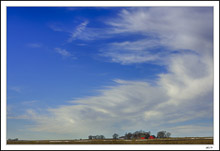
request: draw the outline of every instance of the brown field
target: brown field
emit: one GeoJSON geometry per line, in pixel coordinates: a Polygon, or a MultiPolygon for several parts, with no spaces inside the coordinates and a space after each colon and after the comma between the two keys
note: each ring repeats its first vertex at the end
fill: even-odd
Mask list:
{"type": "Polygon", "coordinates": [[[11,141],[7,141],[7,144],[213,144],[213,138],[211,137],[187,137],[183,138],[169,138],[163,139],[143,140],[139,139],[131,140],[115,140],[111,139],[95,140],[81,139],[83,140],[25,140],[11,141]]]}

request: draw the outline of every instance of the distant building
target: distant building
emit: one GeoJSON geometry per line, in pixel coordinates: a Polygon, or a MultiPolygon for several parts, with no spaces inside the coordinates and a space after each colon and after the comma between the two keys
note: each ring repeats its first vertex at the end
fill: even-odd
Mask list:
{"type": "Polygon", "coordinates": [[[125,136],[121,136],[121,137],[118,138],[120,139],[125,139],[125,136]]]}
{"type": "Polygon", "coordinates": [[[151,135],[148,139],[155,139],[155,136],[151,135]]]}
{"type": "Polygon", "coordinates": [[[141,139],[146,139],[146,136],[145,135],[141,135],[140,138],[141,139]]]}

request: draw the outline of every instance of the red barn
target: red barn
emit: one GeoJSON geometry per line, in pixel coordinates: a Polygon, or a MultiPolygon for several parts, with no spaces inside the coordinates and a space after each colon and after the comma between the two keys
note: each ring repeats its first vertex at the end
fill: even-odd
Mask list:
{"type": "Polygon", "coordinates": [[[155,139],[155,137],[153,136],[151,136],[147,139],[155,139]]]}

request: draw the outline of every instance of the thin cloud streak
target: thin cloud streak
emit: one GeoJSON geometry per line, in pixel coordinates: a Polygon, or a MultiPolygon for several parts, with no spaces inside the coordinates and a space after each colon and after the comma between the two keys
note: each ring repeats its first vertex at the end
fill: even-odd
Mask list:
{"type": "Polygon", "coordinates": [[[159,60],[164,53],[158,52],[154,50],[161,47],[161,46],[159,41],[152,39],[140,39],[142,40],[132,41],[115,42],[108,44],[104,50],[100,50],[100,56],[104,56],[105,57],[110,58],[110,61],[122,64],[123,65],[127,65],[137,63],[141,63],[152,62],[156,60],[159,60]]]}
{"type": "Polygon", "coordinates": [[[9,89],[19,93],[22,92],[22,88],[17,86],[10,86],[9,89]]]}
{"type": "Polygon", "coordinates": [[[69,53],[66,49],[56,48],[55,47],[55,51],[59,54],[65,57],[67,57],[72,56],[70,52],[69,53]]]}
{"type": "Polygon", "coordinates": [[[59,23],[52,23],[48,25],[50,29],[51,29],[56,32],[62,32],[67,33],[69,38],[65,41],[68,43],[71,43],[76,40],[89,41],[91,41],[101,39],[110,38],[112,37],[112,33],[109,32],[108,29],[103,29],[92,27],[88,27],[89,21],[90,20],[86,20],[80,23],[72,29],[72,28],[66,26],[59,23]]]}
{"type": "Polygon", "coordinates": [[[71,32],[71,36],[68,41],[69,42],[71,42],[79,37],[80,37],[80,36],[85,29],[88,23],[89,23],[87,20],[83,22],[77,26],[74,30],[74,31],[71,32]]]}

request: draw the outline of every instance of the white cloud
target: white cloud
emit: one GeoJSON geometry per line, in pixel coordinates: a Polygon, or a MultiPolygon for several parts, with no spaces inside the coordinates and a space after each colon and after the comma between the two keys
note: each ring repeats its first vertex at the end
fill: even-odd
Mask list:
{"type": "Polygon", "coordinates": [[[102,50],[100,55],[103,56],[110,58],[112,62],[120,63],[124,65],[129,64],[139,63],[143,63],[153,61],[160,59],[160,55],[163,53],[155,51],[155,49],[160,47],[160,43],[156,40],[148,39],[141,39],[143,40],[131,41],[115,42],[108,45],[105,49],[106,50],[102,50]]]}
{"type": "Polygon", "coordinates": [[[180,54],[182,55],[175,55],[175,58],[172,58],[171,63],[169,67],[170,74],[167,74],[161,75],[160,83],[164,86],[165,86],[168,91],[168,93],[172,98],[175,96],[178,98],[187,99],[191,99],[190,97],[201,95],[206,92],[210,90],[212,90],[213,84],[213,66],[212,61],[207,59],[207,58],[201,56],[189,54],[184,54],[186,55],[180,54]]]}
{"type": "Polygon", "coordinates": [[[126,53],[119,51],[108,51],[101,54],[101,56],[103,56],[110,57],[112,62],[114,62],[119,63],[124,65],[138,63],[143,63],[151,61],[154,61],[160,58],[159,57],[157,54],[151,54],[147,52],[124,52],[126,53]]]}
{"type": "Polygon", "coordinates": [[[171,127],[166,130],[172,132],[173,132],[174,136],[182,136],[182,137],[186,136],[187,133],[188,135],[188,137],[192,137],[201,136],[197,134],[203,134],[205,136],[213,136],[213,128],[212,126],[208,126],[192,125],[183,125],[185,126],[181,126],[171,127]]]}
{"type": "Polygon", "coordinates": [[[22,88],[18,86],[10,86],[9,89],[19,93],[22,91],[22,88]]]}
{"type": "Polygon", "coordinates": [[[50,28],[54,31],[60,32],[65,31],[64,26],[63,28],[62,24],[55,23],[51,23],[48,25],[49,27],[50,28]]]}
{"type": "Polygon", "coordinates": [[[70,35],[71,35],[69,39],[68,38],[68,42],[72,42],[74,40],[79,39],[77,40],[89,41],[94,40],[108,38],[112,36],[107,32],[106,33],[106,29],[102,29],[90,27],[87,27],[88,22],[84,22],[82,23],[76,27],[77,28],[72,31],[69,31],[70,35]]]}
{"type": "MultiPolygon", "coordinates": [[[[132,63],[139,63],[152,61],[153,58],[158,62],[158,57],[147,59],[152,48],[159,47],[164,47],[168,49],[163,50],[163,56],[170,51],[176,50],[180,51],[188,49],[196,52],[207,57],[212,57],[212,53],[213,45],[212,41],[213,31],[213,13],[211,7],[152,7],[150,8],[137,8],[123,9],[117,17],[106,22],[109,25],[113,26],[112,30],[111,30],[113,34],[126,34],[133,33],[140,34],[154,39],[152,40],[141,39],[136,41],[126,41],[118,43],[112,43],[115,47],[112,51],[113,47],[104,51],[105,56],[110,57],[112,61],[124,64],[127,62],[127,57],[122,56],[128,56],[131,50],[135,51],[140,50],[149,53],[141,59],[139,57],[133,58],[132,63]],[[112,55],[113,50],[115,50],[114,53],[116,55],[112,55]],[[125,53],[121,53],[120,51],[125,51],[125,53]]],[[[136,54],[141,53],[139,52],[135,52],[136,54]]]]}
{"type": "Polygon", "coordinates": [[[89,22],[87,20],[85,21],[80,24],[71,32],[71,36],[68,41],[68,42],[72,42],[74,40],[78,38],[79,40],[81,36],[81,39],[83,35],[83,39],[89,39],[89,37],[86,33],[86,35],[83,34],[85,29],[86,29],[86,27],[89,22]]]}
{"type": "Polygon", "coordinates": [[[191,126],[184,123],[197,120],[204,121],[200,123],[201,129],[194,132],[193,134],[201,136],[208,136],[212,135],[212,123],[208,122],[209,126],[206,125],[206,121],[212,119],[212,107],[213,103],[212,96],[213,74],[206,60],[197,55],[187,56],[190,54],[186,54],[183,56],[178,56],[171,58],[171,63],[169,66],[169,73],[160,75],[161,77],[157,84],[153,86],[146,82],[142,81],[129,81],[118,79],[114,80],[117,85],[107,87],[106,89],[100,90],[100,95],[78,99],[71,101],[75,104],[76,103],[79,105],[65,105],[55,108],[48,109],[46,114],[35,113],[35,111],[29,111],[29,115],[36,125],[30,129],[33,131],[49,132],[61,134],[72,134],[74,137],[79,138],[86,137],[91,134],[103,134],[109,137],[115,132],[120,132],[122,136],[125,132],[139,130],[141,129],[153,131],[165,130],[169,131],[176,136],[180,135],[191,136],[191,132],[196,129],[196,125],[191,126]],[[200,132],[207,127],[209,131],[205,134],[200,132]],[[181,128],[183,123],[189,131],[181,128]],[[188,62],[184,62],[190,57],[192,58],[188,62]],[[179,66],[181,70],[175,68],[179,66]],[[198,71],[196,73],[191,71],[198,71]],[[178,126],[173,126],[174,124],[178,126]]]}
{"type": "MultiPolygon", "coordinates": [[[[51,23],[48,25],[50,29],[51,28],[54,31],[63,32],[68,33],[69,37],[67,41],[67,42],[71,42],[77,39],[84,40],[94,40],[95,36],[96,38],[98,34],[98,30],[96,29],[87,27],[87,25],[90,23],[88,22],[90,21],[86,20],[82,22],[73,28],[73,29],[66,25],[59,23],[51,23]]],[[[67,8],[70,9],[72,8],[67,8]]]]}
{"type": "Polygon", "coordinates": [[[118,49],[129,50],[134,51],[132,50],[138,51],[142,51],[146,49],[148,49],[153,50],[151,49],[159,47],[160,44],[158,40],[152,39],[140,39],[142,40],[132,41],[127,41],[119,42],[115,42],[111,44],[113,46],[111,47],[116,47],[118,49]]]}
{"type": "Polygon", "coordinates": [[[73,55],[68,51],[66,49],[56,48],[55,48],[55,51],[59,54],[65,57],[68,57],[73,55]]]}
{"type": "MultiPolygon", "coordinates": [[[[92,27],[88,27],[89,21],[87,20],[85,20],[83,21],[77,25],[73,27],[73,28],[67,25],[62,24],[58,22],[56,23],[52,23],[48,24],[48,27],[54,31],[59,32],[63,32],[68,34],[69,35],[69,39],[68,37],[67,42],[71,43],[72,42],[75,40],[89,41],[94,40],[100,39],[107,38],[111,37],[113,35],[111,33],[107,31],[107,29],[92,27]]],[[[84,43],[80,44],[83,45],[84,45],[84,43]]],[[[67,8],[70,9],[72,8],[67,8]]]]}

